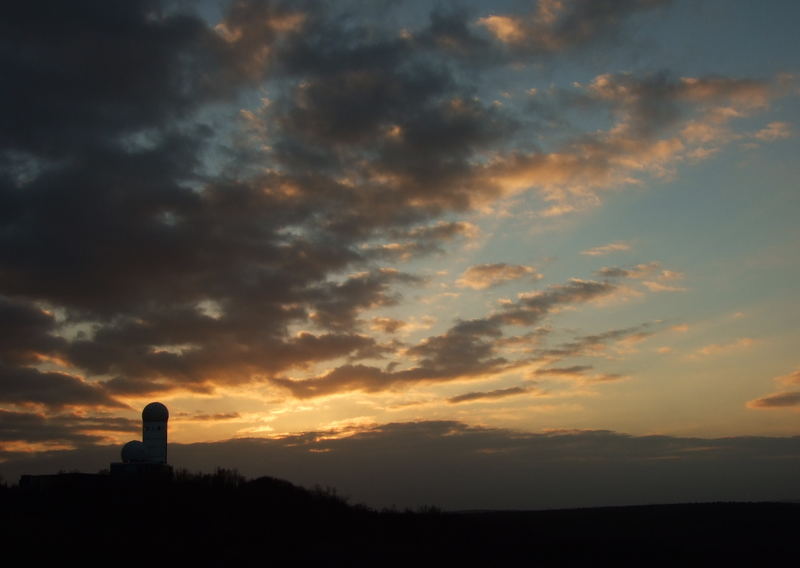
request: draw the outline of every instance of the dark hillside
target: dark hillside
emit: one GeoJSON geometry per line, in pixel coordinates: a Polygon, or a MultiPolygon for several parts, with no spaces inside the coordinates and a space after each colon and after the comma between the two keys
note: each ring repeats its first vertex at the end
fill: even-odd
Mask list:
{"type": "Polygon", "coordinates": [[[735,561],[767,566],[793,553],[800,523],[800,504],[764,503],[719,503],[549,511],[440,513],[434,509],[414,512],[376,511],[349,505],[332,490],[307,490],[282,480],[266,477],[248,481],[234,472],[222,470],[213,475],[179,473],[173,480],[159,483],[112,483],[108,476],[64,476],[62,485],[38,489],[2,488],[0,530],[5,556],[19,550],[30,562],[78,558],[88,563],[131,562],[152,558],[164,563],[209,565],[268,564],[286,559],[296,565],[343,566],[474,565],[497,566],[519,561],[538,566],[712,566],[735,561]]]}

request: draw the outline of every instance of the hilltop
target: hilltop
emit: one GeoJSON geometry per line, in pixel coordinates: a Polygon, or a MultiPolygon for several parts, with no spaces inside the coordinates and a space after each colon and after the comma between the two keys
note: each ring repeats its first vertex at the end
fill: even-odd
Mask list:
{"type": "Polygon", "coordinates": [[[516,559],[542,566],[617,565],[658,566],[714,564],[735,560],[764,564],[790,553],[800,522],[800,503],[718,503],[540,511],[504,511],[443,512],[430,508],[414,511],[376,510],[349,504],[331,488],[304,489],[284,480],[267,477],[247,480],[233,471],[219,469],[214,475],[179,472],[171,481],[142,483],[89,483],[65,481],[61,487],[23,490],[18,485],[0,490],[0,531],[6,556],[17,550],[32,559],[81,558],[88,562],[158,558],[160,564],[168,562],[206,565],[268,563],[283,557],[295,563],[331,566],[393,566],[442,563],[501,565],[516,559]]]}

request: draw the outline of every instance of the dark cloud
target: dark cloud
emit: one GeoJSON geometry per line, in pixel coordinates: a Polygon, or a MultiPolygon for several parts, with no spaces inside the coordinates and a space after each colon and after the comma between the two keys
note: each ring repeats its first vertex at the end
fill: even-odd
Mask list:
{"type": "MultiPolygon", "coordinates": [[[[510,360],[500,353],[500,348],[508,343],[503,328],[510,326],[535,326],[555,309],[563,306],[584,303],[611,293],[617,288],[609,283],[574,279],[565,284],[551,286],[542,291],[522,296],[516,301],[505,305],[495,313],[483,318],[459,321],[444,333],[429,337],[405,350],[405,354],[417,363],[409,369],[395,370],[393,366],[385,370],[365,365],[344,365],[317,377],[295,380],[284,378],[273,379],[274,384],[286,388],[297,398],[307,398],[351,391],[375,392],[395,388],[401,385],[423,382],[437,382],[474,377],[511,370],[525,364],[529,359],[510,360]]],[[[631,334],[633,330],[621,330],[584,338],[558,352],[563,356],[579,353],[582,348],[614,338],[620,338],[631,334]]],[[[546,351],[546,355],[552,357],[556,351],[546,351]]]]}
{"type": "MultiPolygon", "coordinates": [[[[367,21],[356,8],[324,2],[234,1],[224,8],[222,22],[209,24],[185,3],[133,0],[119,6],[96,0],[66,7],[63,2],[41,0],[9,5],[0,24],[0,58],[7,87],[0,96],[6,112],[0,123],[0,354],[3,402],[20,406],[33,402],[51,407],[119,405],[112,396],[138,396],[180,390],[210,394],[216,386],[275,381],[301,397],[353,390],[375,391],[420,382],[474,377],[520,365],[501,349],[515,338],[507,328],[536,326],[560,306],[575,305],[613,292],[614,283],[575,280],[517,300],[484,317],[454,323],[449,330],[408,347],[366,336],[371,310],[400,302],[399,289],[422,283],[418,277],[381,266],[380,262],[440,252],[450,240],[474,236],[475,226],[451,218],[514,189],[536,187],[541,180],[528,170],[553,162],[530,146],[526,123],[505,107],[484,100],[471,62],[499,66],[510,62],[468,11],[437,9],[409,38],[380,21],[367,21]],[[326,360],[337,367],[321,376],[296,381],[291,375],[326,360]],[[407,369],[392,360],[383,368],[369,366],[377,359],[400,358],[404,348],[413,359],[407,369]],[[65,372],[55,372],[41,362],[57,360],[65,372]]],[[[620,111],[638,116],[656,112],[663,98],[702,104],[731,97],[756,101],[761,85],[718,77],[692,82],[616,75],[596,84],[590,100],[615,107],[620,89],[639,94],[620,111]]],[[[568,2],[547,27],[548,37],[566,45],[584,45],[616,29],[628,15],[662,2],[568,2]]],[[[591,150],[588,158],[556,164],[558,171],[603,172],[621,150],[594,139],[566,149],[591,150]]]]}
{"type": "Polygon", "coordinates": [[[73,414],[61,414],[50,416],[38,413],[26,412],[16,412],[0,409],[0,442],[7,447],[0,450],[0,460],[30,455],[21,450],[8,449],[9,443],[38,444],[40,450],[55,446],[82,447],[107,442],[108,438],[104,433],[112,432],[135,433],[142,427],[139,422],[124,418],[108,416],[85,416],[73,414]]]}
{"type": "MultiPolygon", "coordinates": [[[[633,327],[611,330],[602,333],[580,336],[571,341],[555,347],[541,350],[539,354],[545,358],[555,358],[575,357],[596,354],[598,350],[604,350],[606,345],[613,342],[626,341],[634,343],[645,339],[654,334],[649,323],[633,327]]],[[[569,368],[574,372],[576,367],[569,368]]]]}
{"type": "Polygon", "coordinates": [[[389,294],[390,285],[397,282],[410,283],[419,282],[419,278],[390,269],[383,269],[373,273],[364,273],[353,276],[341,283],[327,284],[317,289],[311,290],[312,297],[309,303],[314,311],[310,317],[313,322],[327,329],[353,330],[356,326],[356,317],[359,310],[394,305],[397,301],[397,297],[389,294]]]}
{"type": "Polygon", "coordinates": [[[383,317],[372,318],[371,325],[372,329],[386,333],[395,333],[408,325],[406,322],[392,318],[383,317]]]}
{"type": "Polygon", "coordinates": [[[0,433],[4,442],[12,441],[39,442],[67,441],[71,442],[78,441],[82,442],[93,441],[99,441],[98,437],[88,436],[76,433],[70,429],[66,429],[47,420],[44,415],[33,413],[13,412],[0,409],[0,433]]]}
{"type": "Polygon", "coordinates": [[[695,106],[707,107],[724,102],[745,108],[763,105],[767,98],[770,87],[763,81],[715,76],[707,76],[699,78],[678,78],[665,71],[642,76],[625,73],[600,75],[590,84],[582,98],[584,104],[598,103],[610,106],[631,135],[641,139],[649,139],[668,131],[695,106]]]}
{"type": "Polygon", "coordinates": [[[197,414],[181,413],[175,416],[177,418],[189,421],[221,421],[234,420],[240,418],[240,414],[237,412],[232,412],[228,413],[215,413],[211,414],[195,413],[197,414]]]}
{"type": "Polygon", "coordinates": [[[782,392],[755,399],[748,402],[747,406],[751,408],[764,408],[768,409],[775,408],[783,408],[800,407],[800,391],[790,391],[786,392],[782,392]]]}
{"type": "Polygon", "coordinates": [[[630,276],[630,271],[619,267],[605,267],[598,270],[594,273],[598,276],[606,278],[622,278],[630,276]]]}
{"type": "Polygon", "coordinates": [[[448,403],[455,404],[466,402],[470,402],[478,400],[493,400],[526,393],[530,391],[530,388],[526,387],[510,387],[512,388],[501,389],[485,392],[471,392],[449,398],[448,403]]]}
{"type": "MultiPolygon", "coordinates": [[[[778,409],[800,407],[800,391],[784,391],[775,393],[748,401],[745,406],[755,409],[778,409]]],[[[775,378],[774,381],[782,387],[794,387],[800,384],[800,370],[795,370],[787,374],[775,378]]]]}
{"type": "MultiPolygon", "coordinates": [[[[171,391],[176,388],[175,383],[154,381],[148,380],[127,378],[118,376],[103,383],[104,388],[109,392],[115,395],[127,396],[126,395],[139,397],[144,396],[154,395],[171,391]]],[[[184,381],[180,387],[196,392],[205,393],[210,393],[211,389],[203,385],[187,385],[184,381]]]]}
{"type": "Polygon", "coordinates": [[[533,373],[535,376],[552,375],[582,376],[588,371],[590,371],[594,368],[591,366],[580,365],[578,366],[542,368],[537,370],[533,373]]]}
{"type": "Polygon", "coordinates": [[[392,240],[389,242],[376,244],[365,247],[367,254],[373,254],[379,258],[404,261],[417,257],[434,253],[444,253],[443,245],[458,238],[472,238],[478,234],[478,228],[473,224],[466,222],[451,222],[441,221],[431,225],[421,225],[407,229],[396,229],[389,231],[386,238],[392,240]]]}
{"type": "Polygon", "coordinates": [[[469,58],[471,65],[478,65],[501,60],[500,54],[493,50],[490,41],[476,30],[473,24],[474,15],[461,7],[447,6],[437,6],[431,12],[428,24],[425,28],[414,33],[408,40],[421,47],[434,53],[443,52],[456,57],[469,58]]]}
{"type": "Polygon", "coordinates": [[[321,376],[310,379],[298,380],[279,378],[272,379],[273,383],[289,390],[294,397],[301,398],[309,398],[342,392],[355,391],[373,392],[391,388],[398,381],[399,376],[393,374],[371,366],[347,364],[328,372],[321,376]]]}
{"type": "Polygon", "coordinates": [[[63,350],[65,342],[51,333],[55,330],[55,319],[52,314],[28,302],[16,301],[0,296],[0,360],[12,364],[29,364],[38,362],[42,355],[46,356],[55,355],[63,350]]]}
{"type": "MultiPolygon", "coordinates": [[[[113,392],[133,394],[148,394],[178,388],[207,393],[215,384],[242,384],[252,381],[252,374],[268,372],[276,374],[298,365],[350,356],[357,358],[382,356],[383,348],[370,337],[354,334],[315,334],[303,332],[281,341],[267,337],[238,340],[221,334],[220,341],[213,350],[189,347],[185,352],[176,352],[148,350],[136,356],[124,341],[116,352],[103,351],[103,341],[86,342],[76,346],[87,350],[75,358],[85,367],[104,373],[123,373],[126,378],[116,377],[105,384],[113,392]]],[[[210,335],[201,336],[207,341],[210,335]]]]}
{"type": "Polygon", "coordinates": [[[0,364],[0,402],[16,404],[37,403],[56,409],[66,406],[96,406],[114,408],[127,408],[127,406],[113,398],[101,388],[72,375],[56,372],[43,372],[33,368],[19,367],[11,367],[0,364]]]}
{"type": "MultiPolygon", "coordinates": [[[[170,456],[174,466],[211,472],[218,466],[236,468],[246,476],[272,475],[308,486],[332,486],[355,501],[377,506],[414,507],[433,504],[448,509],[530,509],[708,501],[770,501],[796,499],[800,486],[796,473],[800,462],[800,438],[736,437],[710,439],[668,436],[633,436],[607,431],[556,431],[541,433],[474,427],[450,420],[391,424],[332,432],[312,432],[272,439],[240,439],[223,442],[170,446],[170,456]]],[[[6,480],[15,481],[20,473],[51,473],[60,469],[99,470],[118,458],[119,447],[105,446],[66,452],[52,452],[0,464],[0,471],[6,480]]]]}
{"type": "MultiPolygon", "coordinates": [[[[345,25],[319,3],[235,2],[216,30],[195,15],[143,0],[118,9],[95,1],[67,11],[60,3],[37,2],[10,7],[4,22],[3,51],[7,107],[23,109],[0,124],[0,152],[11,167],[0,181],[0,293],[15,297],[2,305],[8,324],[20,333],[4,335],[1,349],[6,365],[33,365],[36,353],[57,351],[78,372],[106,376],[108,389],[119,394],[145,394],[180,388],[207,393],[218,382],[235,383],[327,359],[378,356],[381,350],[373,340],[353,333],[361,311],[397,302],[396,285],[418,282],[415,277],[371,266],[370,246],[397,238],[406,255],[440,251],[440,243],[475,230],[468,223],[434,219],[448,208],[465,209],[473,201],[472,186],[464,175],[475,152],[489,147],[507,132],[511,122],[499,112],[474,100],[448,67],[433,64],[403,40],[369,35],[357,18],[345,25]],[[263,115],[249,115],[269,123],[271,152],[251,155],[219,132],[219,104],[232,103],[257,81],[274,76],[277,96],[263,115]],[[67,325],[89,324],[91,330],[67,342],[53,336],[54,320],[30,307],[32,299],[63,311],[67,325]],[[291,335],[293,324],[313,325],[336,333],[291,335]],[[343,281],[339,275],[349,270],[360,274],[343,281]]],[[[96,391],[86,388],[87,404],[97,403],[96,391]]]]}
{"type": "Polygon", "coordinates": [[[0,149],[28,154],[36,159],[58,159],[92,151],[111,142],[121,144],[121,137],[175,118],[179,118],[226,86],[206,65],[214,56],[215,37],[199,19],[185,14],[168,14],[158,1],[134,0],[119,6],[100,1],[91,1],[69,6],[57,1],[38,0],[8,4],[1,24],[4,79],[15,88],[3,90],[1,102],[4,108],[17,109],[12,113],[4,113],[0,126],[0,149]]]}
{"type": "Polygon", "coordinates": [[[504,305],[502,310],[490,317],[488,321],[498,324],[524,326],[536,325],[540,322],[555,309],[562,306],[573,304],[582,304],[609,295],[617,289],[616,285],[606,282],[602,282],[573,278],[565,284],[553,285],[542,291],[521,295],[517,301],[504,305]]]}

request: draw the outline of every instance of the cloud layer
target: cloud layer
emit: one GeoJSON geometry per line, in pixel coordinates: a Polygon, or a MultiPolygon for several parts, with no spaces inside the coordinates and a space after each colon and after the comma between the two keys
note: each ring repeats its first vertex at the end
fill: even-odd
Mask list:
{"type": "MultiPolygon", "coordinates": [[[[531,219],[554,217],[600,205],[608,192],[671,175],[681,163],[700,160],[732,142],[761,143],[788,137],[791,125],[775,120],[747,135],[735,132],[732,124],[764,110],[782,92],[777,80],[719,76],[684,77],[669,73],[604,73],[570,87],[529,91],[522,103],[503,105],[490,77],[524,67],[546,73],[583,50],[623,39],[631,21],[671,3],[665,0],[539,1],[531,13],[488,14],[458,9],[432,9],[410,29],[348,5],[314,1],[242,0],[227,5],[213,23],[184,3],[133,0],[117,6],[99,0],[74,4],[42,0],[9,4],[0,23],[0,56],[6,85],[0,101],[9,111],[0,120],[0,399],[4,419],[50,434],[54,444],[104,440],[86,425],[145,397],[218,393],[247,386],[275,399],[311,399],[350,393],[388,393],[419,386],[498,378],[502,373],[530,371],[572,357],[592,356],[615,342],[644,340],[652,331],[646,325],[592,333],[569,329],[553,346],[540,343],[561,312],[591,307],[625,290],[627,280],[641,281],[648,292],[682,291],[681,274],[652,263],[599,270],[596,279],[568,278],[541,284],[538,268],[509,261],[472,264],[453,283],[467,293],[526,285],[525,291],[468,317],[456,314],[426,336],[395,311],[433,280],[415,264],[481,238],[477,220],[499,200],[523,193],[531,198],[531,219]],[[576,124],[574,113],[587,110],[605,118],[588,128],[576,124]],[[39,429],[47,417],[64,421],[39,429]]],[[[441,398],[452,403],[522,394],[528,387],[508,387],[441,398]]],[[[630,249],[620,240],[583,251],[591,257],[630,249]]],[[[21,426],[8,426],[15,444],[34,443],[21,426]]]]}
{"type": "MultiPolygon", "coordinates": [[[[333,486],[353,501],[378,506],[414,507],[433,504],[449,509],[511,508],[526,509],[655,503],[748,500],[780,500],[796,498],[800,487],[796,473],[800,460],[800,438],[736,437],[711,439],[659,436],[630,436],[608,431],[560,431],[538,434],[469,426],[452,420],[393,424],[337,431],[312,432],[275,439],[245,439],[206,444],[174,445],[170,450],[173,464],[193,470],[213,470],[216,466],[235,467],[247,476],[272,475],[310,486],[333,486]]],[[[99,469],[116,459],[118,448],[100,447],[71,452],[56,452],[33,459],[3,464],[2,473],[12,481],[17,472],[48,472],[80,464],[99,469]]]]}

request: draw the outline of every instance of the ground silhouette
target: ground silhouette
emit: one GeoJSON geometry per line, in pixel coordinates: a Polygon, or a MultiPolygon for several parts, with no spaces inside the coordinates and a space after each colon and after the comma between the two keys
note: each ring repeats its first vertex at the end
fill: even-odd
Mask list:
{"type": "Polygon", "coordinates": [[[800,503],[720,503],[515,512],[443,512],[431,507],[415,511],[377,510],[349,504],[331,488],[304,489],[284,480],[267,477],[248,480],[232,470],[221,469],[211,475],[180,471],[170,480],[120,481],[106,475],[66,474],[49,487],[1,486],[0,493],[0,532],[6,557],[17,551],[33,562],[79,557],[85,563],[158,559],[158,564],[197,565],[267,564],[287,561],[297,565],[344,566],[475,565],[498,566],[521,561],[534,566],[656,566],[716,565],[733,561],[767,565],[792,553],[800,520],[800,503]]]}

